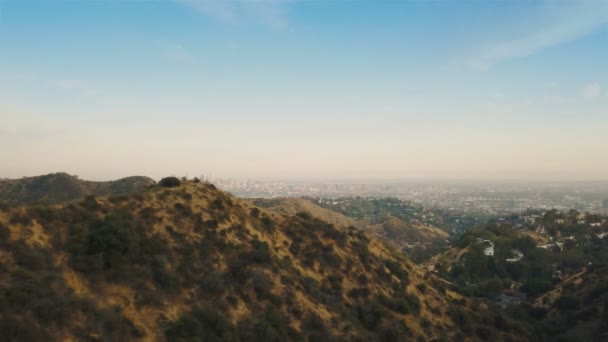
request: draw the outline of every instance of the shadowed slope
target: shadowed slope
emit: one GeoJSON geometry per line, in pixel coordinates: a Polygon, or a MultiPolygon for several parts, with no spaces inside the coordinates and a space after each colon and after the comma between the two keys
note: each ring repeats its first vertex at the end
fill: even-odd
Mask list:
{"type": "Polygon", "coordinates": [[[84,181],[65,173],[55,173],[42,176],[21,178],[23,179],[0,180],[0,202],[4,202],[10,205],[19,205],[43,202],[49,204],[53,204],[62,203],[83,198],[90,195],[101,196],[112,196],[121,195],[138,192],[155,183],[155,181],[147,177],[137,176],[129,177],[113,181],[101,182],[84,181]]]}

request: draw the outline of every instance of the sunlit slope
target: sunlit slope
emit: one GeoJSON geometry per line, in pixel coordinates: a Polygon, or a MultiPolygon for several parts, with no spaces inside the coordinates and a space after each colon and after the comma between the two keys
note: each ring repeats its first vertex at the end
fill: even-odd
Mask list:
{"type": "Polygon", "coordinates": [[[522,332],[513,324],[495,326],[495,320],[506,320],[483,303],[466,300],[448,289],[446,285],[358,229],[337,227],[305,214],[288,216],[266,211],[215,189],[212,185],[189,182],[176,188],[153,187],[140,194],[108,198],[91,198],[67,205],[3,208],[0,212],[0,335],[10,341],[75,340],[124,341],[188,341],[381,340],[390,341],[414,339],[462,340],[487,337],[500,340],[510,336],[520,340],[522,332]]]}

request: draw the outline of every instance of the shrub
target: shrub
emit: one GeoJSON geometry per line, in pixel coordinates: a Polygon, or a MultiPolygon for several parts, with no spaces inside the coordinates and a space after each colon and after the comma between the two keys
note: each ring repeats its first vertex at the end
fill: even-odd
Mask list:
{"type": "Polygon", "coordinates": [[[234,328],[224,317],[221,313],[210,308],[202,308],[183,315],[176,321],[171,323],[165,333],[168,341],[237,341],[236,332],[234,328]]]}
{"type": "Polygon", "coordinates": [[[255,218],[259,218],[260,214],[260,210],[259,209],[254,207],[255,208],[251,208],[250,212],[250,216],[254,217],[255,218]]]}
{"type": "Polygon", "coordinates": [[[0,242],[5,242],[9,240],[11,235],[9,228],[1,224],[0,225],[0,242]]]}
{"type": "Polygon", "coordinates": [[[415,286],[418,290],[420,292],[424,294],[425,293],[427,288],[426,284],[422,283],[419,284],[415,286]]]}
{"type": "Polygon", "coordinates": [[[384,317],[384,312],[382,308],[379,304],[373,302],[371,303],[366,303],[359,305],[356,309],[358,318],[364,327],[370,330],[373,330],[377,328],[382,320],[383,315],[384,317]]]}
{"type": "Polygon", "coordinates": [[[274,222],[269,216],[263,215],[260,220],[267,228],[274,226],[274,222]]]}
{"type": "Polygon", "coordinates": [[[562,310],[577,310],[580,305],[580,299],[573,296],[568,295],[564,295],[557,299],[554,305],[558,308],[562,310]]]}
{"type": "Polygon", "coordinates": [[[360,259],[364,266],[369,266],[371,259],[370,254],[367,243],[356,241],[358,242],[353,242],[353,247],[357,253],[360,259]]]}
{"type": "Polygon", "coordinates": [[[159,185],[163,187],[167,187],[171,188],[172,187],[176,187],[181,185],[181,181],[176,177],[165,177],[164,179],[163,177],[159,183],[159,185]]]}
{"type": "Polygon", "coordinates": [[[271,261],[271,256],[268,243],[256,239],[252,241],[253,251],[253,261],[260,263],[267,263],[271,261]]]}
{"type": "Polygon", "coordinates": [[[303,212],[299,212],[295,215],[298,217],[305,220],[309,220],[312,219],[312,215],[311,217],[310,213],[302,211],[303,212]]]}
{"type": "Polygon", "coordinates": [[[267,298],[269,294],[271,294],[272,283],[269,277],[262,271],[257,270],[253,270],[250,274],[251,279],[254,290],[257,296],[262,299],[267,298]]]}
{"type": "Polygon", "coordinates": [[[11,216],[9,222],[13,225],[21,225],[26,226],[30,224],[31,222],[31,217],[28,216],[24,214],[22,214],[18,212],[14,212],[11,216]]]}
{"type": "Polygon", "coordinates": [[[426,331],[428,331],[431,327],[432,326],[431,321],[426,318],[423,318],[421,322],[421,324],[422,328],[426,331]]]}
{"type": "Polygon", "coordinates": [[[0,201],[0,211],[8,211],[10,208],[10,206],[4,202],[2,201],[0,201]]]}

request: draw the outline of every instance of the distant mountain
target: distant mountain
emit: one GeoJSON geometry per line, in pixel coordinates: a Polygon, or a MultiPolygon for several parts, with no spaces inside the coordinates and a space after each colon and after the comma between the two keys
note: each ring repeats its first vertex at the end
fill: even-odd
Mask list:
{"type": "Polygon", "coordinates": [[[484,301],[465,298],[451,290],[451,285],[422,269],[361,230],[327,223],[306,213],[287,215],[264,209],[220,191],[212,185],[192,181],[169,188],[153,186],[138,194],[114,197],[88,197],[82,200],[54,206],[35,205],[12,208],[0,206],[0,333],[3,341],[324,341],[420,341],[526,340],[530,334],[521,324],[495,310],[484,301]]]}
{"type": "Polygon", "coordinates": [[[138,192],[143,190],[147,187],[156,183],[155,181],[147,177],[137,176],[129,177],[113,181],[101,182],[84,181],[66,173],[55,173],[47,175],[17,179],[6,179],[0,180],[0,201],[10,205],[20,205],[32,203],[42,203],[53,204],[62,203],[83,198],[90,195],[99,196],[114,196],[128,194],[138,192]]]}

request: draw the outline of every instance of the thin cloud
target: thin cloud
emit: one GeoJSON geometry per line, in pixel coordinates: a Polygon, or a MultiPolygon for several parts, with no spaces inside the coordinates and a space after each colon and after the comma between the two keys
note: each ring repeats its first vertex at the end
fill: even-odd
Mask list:
{"type": "Polygon", "coordinates": [[[175,62],[181,63],[185,63],[194,62],[196,59],[195,55],[192,53],[181,44],[168,43],[163,46],[165,57],[175,62]]]}
{"type": "Polygon", "coordinates": [[[69,90],[80,89],[84,86],[82,81],[74,79],[59,79],[57,80],[53,80],[48,83],[49,87],[50,87],[62,90],[69,90]]]}
{"type": "Polygon", "coordinates": [[[583,96],[587,99],[593,99],[598,98],[601,94],[602,89],[600,84],[596,82],[588,84],[584,87],[583,92],[583,96]]]}
{"type": "Polygon", "coordinates": [[[541,50],[555,46],[578,39],[602,28],[608,26],[608,2],[596,1],[573,1],[564,6],[558,2],[548,1],[542,15],[532,19],[542,24],[533,25],[532,29],[525,34],[484,46],[474,57],[466,61],[469,66],[475,68],[486,69],[496,64],[509,60],[529,56],[541,50]]]}
{"type": "Polygon", "coordinates": [[[187,6],[212,17],[222,22],[232,24],[247,22],[258,22],[276,28],[282,28],[287,26],[287,4],[292,0],[173,0],[178,3],[187,6]]]}

